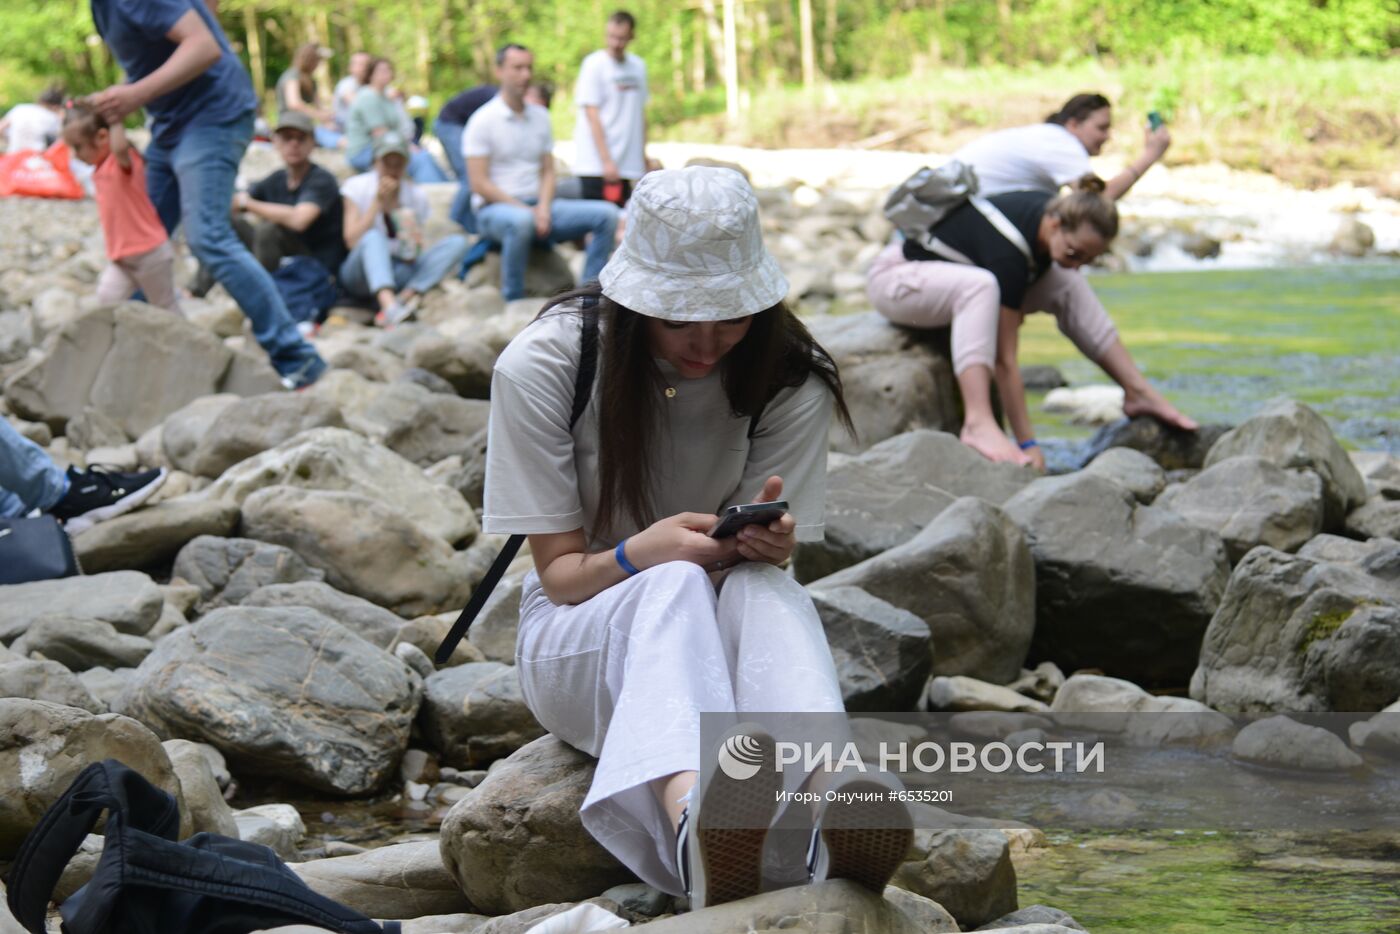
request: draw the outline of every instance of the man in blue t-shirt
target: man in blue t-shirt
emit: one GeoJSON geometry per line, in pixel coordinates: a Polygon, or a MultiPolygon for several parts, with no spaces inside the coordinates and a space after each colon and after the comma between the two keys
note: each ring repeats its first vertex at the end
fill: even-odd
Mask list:
{"type": "Polygon", "coordinates": [[[117,122],[144,107],[152,119],[152,138],[146,154],[148,192],[166,229],[172,232],[183,218],[189,248],[228,291],[252,323],[255,336],[290,389],[313,383],[325,369],[324,361],[298,331],[272,279],[235,234],[228,213],[239,163],[251,137],[257,102],[249,78],[209,9],[201,0],[90,0],[93,22],[127,76],[127,83],[114,85],[94,96],[95,105],[109,122],[117,122]]]}

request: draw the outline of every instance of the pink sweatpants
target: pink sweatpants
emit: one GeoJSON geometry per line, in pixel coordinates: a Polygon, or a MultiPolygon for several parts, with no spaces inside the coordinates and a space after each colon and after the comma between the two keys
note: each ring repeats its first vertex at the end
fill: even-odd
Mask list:
{"type": "Polygon", "coordinates": [[[99,302],[106,304],[118,303],[129,299],[139,289],[144,295],[147,303],[181,313],[174,282],[174,249],[168,240],[152,250],[114,260],[104,269],[99,278],[96,291],[99,302]]]}
{"type": "MultiPolygon", "coordinates": [[[[901,244],[891,244],[874,259],[867,276],[867,292],[876,310],[896,324],[920,328],[950,327],[954,370],[959,374],[972,365],[994,366],[1000,305],[999,287],[993,273],[979,267],[944,261],[906,261],[901,244]]],[[[1054,264],[1028,289],[1020,312],[1026,314],[1042,310],[1055,316],[1059,328],[1085,356],[1096,363],[1117,339],[1116,328],[1083,274],[1054,264]]]]}

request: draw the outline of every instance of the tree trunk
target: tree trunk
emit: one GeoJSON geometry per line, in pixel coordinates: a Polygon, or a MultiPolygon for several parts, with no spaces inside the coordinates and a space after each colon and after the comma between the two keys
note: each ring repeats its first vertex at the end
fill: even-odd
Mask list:
{"type": "Polygon", "coordinates": [[[802,78],[804,87],[810,89],[815,85],[816,75],[813,21],[811,0],[799,0],[799,10],[801,61],[802,78]]]}
{"type": "Polygon", "coordinates": [[[822,61],[825,75],[829,80],[836,75],[836,40],[838,25],[838,17],[837,0],[826,0],[824,23],[824,33],[822,45],[822,61]]]}
{"type": "Polygon", "coordinates": [[[724,0],[723,37],[724,48],[723,69],[726,92],[726,115],[731,127],[737,127],[740,114],[740,91],[738,71],[736,0],[724,0]]]}
{"type": "Polygon", "coordinates": [[[250,5],[244,8],[244,27],[249,59],[249,71],[260,111],[266,89],[266,75],[259,23],[255,9],[250,5]]]}
{"type": "Polygon", "coordinates": [[[675,97],[680,98],[684,93],[684,43],[681,19],[678,14],[672,21],[671,28],[672,91],[675,97]]]}
{"type": "Polygon", "coordinates": [[[705,90],[707,78],[705,31],[692,15],[691,20],[691,28],[693,41],[692,58],[692,91],[698,94],[705,90]]]}
{"type": "Polygon", "coordinates": [[[779,6],[782,16],[781,60],[785,79],[792,78],[800,67],[800,51],[796,40],[797,26],[794,20],[791,0],[781,0],[779,6]]]}
{"type": "MultiPolygon", "coordinates": [[[[716,11],[715,0],[701,0],[701,8],[712,61],[721,74],[725,74],[725,50],[726,46],[719,17],[716,11]]],[[[732,5],[726,0],[726,11],[732,5]]]]}

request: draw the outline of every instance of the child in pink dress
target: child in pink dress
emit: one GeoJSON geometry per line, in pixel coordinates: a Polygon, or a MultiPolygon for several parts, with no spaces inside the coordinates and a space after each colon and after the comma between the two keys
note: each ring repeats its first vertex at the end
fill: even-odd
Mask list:
{"type": "Polygon", "coordinates": [[[111,262],[100,275],[96,296],[104,305],[124,301],[139,289],[148,303],[180,313],[174,282],[174,249],[147,193],[144,158],[128,142],[121,124],[111,125],[88,104],[75,100],[68,109],[63,126],[64,139],[77,158],[94,167],[93,180],[107,254],[111,262]]]}

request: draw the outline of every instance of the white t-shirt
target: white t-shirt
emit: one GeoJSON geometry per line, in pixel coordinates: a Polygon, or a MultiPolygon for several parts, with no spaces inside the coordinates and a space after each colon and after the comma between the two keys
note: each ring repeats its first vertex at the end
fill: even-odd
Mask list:
{"type": "Polygon", "coordinates": [[[342,131],[348,124],[350,110],[361,83],[352,75],[347,75],[339,80],[334,86],[332,104],[335,122],[342,131]]]}
{"type": "Polygon", "coordinates": [[[6,117],[10,122],[7,130],[8,152],[14,153],[23,150],[45,151],[61,134],[61,121],[59,116],[43,106],[32,103],[21,103],[10,110],[6,117]]]}
{"type": "Polygon", "coordinates": [[[598,107],[607,147],[623,179],[638,180],[645,172],[644,152],[645,136],[644,110],[648,97],[647,73],[644,60],[628,52],[620,63],[603,49],[589,54],[583,61],[577,81],[575,95],[578,111],[574,138],[576,150],[574,171],[577,176],[595,177],[603,175],[602,163],[585,110],[586,105],[598,107]]]}
{"type": "MultiPolygon", "coordinates": [[[[372,170],[352,177],[343,183],[340,190],[343,197],[355,204],[360,211],[374,210],[375,214],[374,227],[390,237],[391,245],[398,239],[390,235],[390,231],[383,212],[378,209],[377,200],[379,177],[377,170],[372,170]]],[[[414,223],[421,232],[427,222],[429,215],[429,201],[426,193],[405,176],[400,182],[398,208],[395,214],[395,224],[414,223]]]]}
{"type": "MultiPolygon", "coordinates": [[[[508,196],[526,201],[535,201],[539,196],[542,159],[552,157],[553,138],[548,111],[539,105],[526,104],[522,113],[517,113],[509,107],[502,95],[498,94],[475,112],[467,122],[462,139],[462,150],[465,160],[484,156],[489,159],[489,179],[508,196]]],[[[473,194],[473,207],[479,210],[485,200],[478,194],[473,194]]]]}
{"type": "Polygon", "coordinates": [[[1019,190],[1040,190],[1055,194],[1060,187],[1092,171],[1089,154],[1082,143],[1061,125],[1049,123],[1041,123],[998,131],[973,141],[954,153],[953,157],[973,167],[979,180],[979,193],[986,196],[1019,190]]]}
{"type": "MultiPolygon", "coordinates": [[[[607,540],[597,539],[595,516],[600,492],[597,407],[602,360],[590,402],[571,432],[568,426],[580,353],[581,317],[568,311],[538,318],[515,338],[497,361],[492,383],[488,435],[483,528],[495,534],[554,533],[583,527],[590,551],[599,551],[640,530],[624,520],[607,540]]],[[[823,537],[828,433],[834,398],[820,379],[811,376],[800,386],[782,390],[763,410],[754,438],[748,438],[750,420],[731,414],[718,368],[699,380],[681,379],[667,363],[657,361],[676,396],[662,400],[666,417],[651,499],[656,511],[653,521],[687,511],[718,513],[729,506],[751,502],[760,492],[768,475],[784,477],[784,499],[789,503],[799,541],[819,541],[823,537]]]]}

